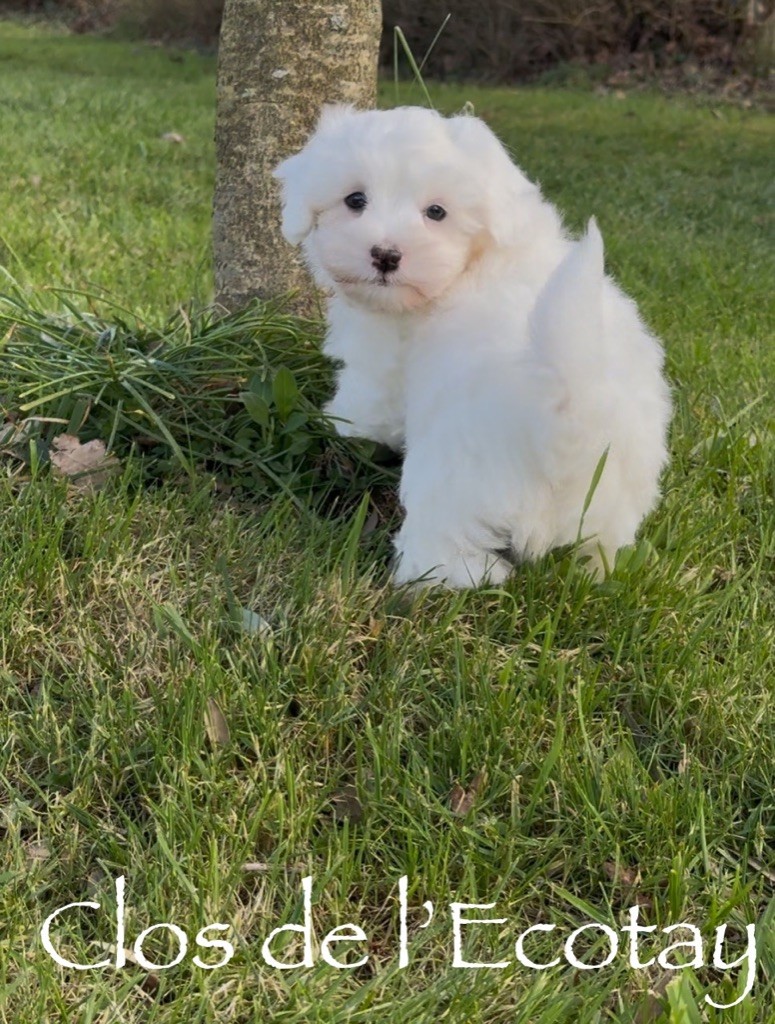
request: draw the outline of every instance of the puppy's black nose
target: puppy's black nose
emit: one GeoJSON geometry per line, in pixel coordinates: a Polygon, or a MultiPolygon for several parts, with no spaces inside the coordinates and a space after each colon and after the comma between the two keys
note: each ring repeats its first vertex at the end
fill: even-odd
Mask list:
{"type": "Polygon", "coordinates": [[[391,273],[397,269],[401,260],[401,253],[395,249],[384,249],[378,246],[373,246],[370,252],[372,259],[372,266],[383,274],[391,273]]]}

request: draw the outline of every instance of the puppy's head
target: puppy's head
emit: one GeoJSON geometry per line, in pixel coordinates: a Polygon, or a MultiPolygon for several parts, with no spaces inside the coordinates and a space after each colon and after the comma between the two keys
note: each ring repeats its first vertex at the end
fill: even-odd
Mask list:
{"type": "Polygon", "coordinates": [[[349,107],[327,107],[305,148],[275,168],[283,189],[283,234],[293,244],[303,243],[307,261],[318,283],[370,308],[394,313],[428,306],[446,292],[486,249],[529,244],[527,225],[541,195],[512,162],[498,140],[481,120],[468,116],[445,118],[425,108],[412,107],[383,111],[358,112],[349,107]]]}

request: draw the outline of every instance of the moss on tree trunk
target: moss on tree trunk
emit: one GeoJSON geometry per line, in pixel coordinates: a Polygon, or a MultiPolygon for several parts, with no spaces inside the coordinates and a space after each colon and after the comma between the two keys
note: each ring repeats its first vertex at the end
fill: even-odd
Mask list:
{"type": "Polygon", "coordinates": [[[279,161],[303,145],[324,103],[349,102],[365,108],[375,103],[381,8],[379,0],[226,0],[219,47],[216,134],[217,167],[213,227],[216,300],[229,310],[239,309],[254,297],[271,298],[295,289],[295,310],[311,314],[318,308],[314,289],[297,255],[281,236],[279,190],[270,173],[279,161]]]}

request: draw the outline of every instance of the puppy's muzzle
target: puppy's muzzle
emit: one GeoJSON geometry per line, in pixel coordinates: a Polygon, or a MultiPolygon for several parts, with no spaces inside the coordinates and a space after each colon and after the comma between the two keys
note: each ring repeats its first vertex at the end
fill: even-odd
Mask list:
{"type": "Polygon", "coordinates": [[[372,266],[383,275],[396,271],[400,263],[402,254],[397,250],[393,248],[383,248],[375,246],[369,251],[372,258],[372,266]]]}

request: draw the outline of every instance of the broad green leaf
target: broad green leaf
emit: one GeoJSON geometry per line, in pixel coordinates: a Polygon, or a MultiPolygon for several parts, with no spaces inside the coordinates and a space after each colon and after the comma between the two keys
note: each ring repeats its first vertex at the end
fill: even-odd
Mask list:
{"type": "Polygon", "coordinates": [[[298,386],[292,373],[287,367],[280,367],[277,371],[274,378],[272,388],[273,400],[280,418],[284,423],[296,405],[299,394],[298,386]]]}
{"type": "Polygon", "coordinates": [[[242,400],[251,419],[263,427],[268,427],[270,422],[270,410],[267,401],[263,398],[251,391],[247,391],[240,394],[242,400]]]}

